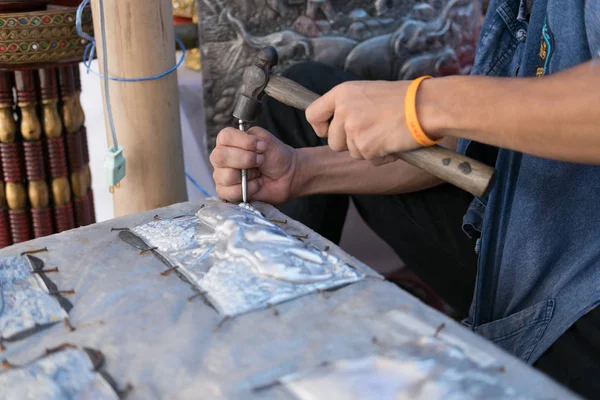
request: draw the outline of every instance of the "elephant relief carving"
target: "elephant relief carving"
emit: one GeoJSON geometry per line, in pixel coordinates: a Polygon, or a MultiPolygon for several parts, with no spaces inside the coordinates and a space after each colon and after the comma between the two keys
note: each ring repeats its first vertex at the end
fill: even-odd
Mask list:
{"type": "Polygon", "coordinates": [[[439,76],[469,73],[474,60],[475,48],[481,21],[481,6],[479,0],[377,0],[373,1],[299,0],[241,0],[236,2],[223,0],[205,0],[200,3],[200,26],[203,60],[205,70],[208,142],[211,151],[217,132],[233,120],[231,116],[237,94],[241,88],[241,76],[244,68],[253,63],[258,50],[270,45],[277,49],[280,59],[279,71],[301,61],[315,61],[342,68],[363,79],[393,80],[412,79],[421,75],[439,76]]]}

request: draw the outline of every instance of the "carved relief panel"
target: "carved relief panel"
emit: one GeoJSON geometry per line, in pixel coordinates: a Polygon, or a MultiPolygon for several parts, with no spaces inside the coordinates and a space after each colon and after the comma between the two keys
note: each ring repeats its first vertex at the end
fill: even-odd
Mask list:
{"type": "Polygon", "coordinates": [[[364,79],[394,80],[412,79],[421,75],[439,76],[469,73],[472,66],[481,20],[481,5],[479,0],[242,0],[235,1],[218,0],[199,1],[200,37],[205,87],[208,145],[211,151],[218,131],[232,122],[232,112],[237,94],[241,87],[243,69],[252,63],[258,51],[265,46],[274,46],[279,52],[280,60],[276,73],[303,60],[317,61],[340,67],[364,79]]]}

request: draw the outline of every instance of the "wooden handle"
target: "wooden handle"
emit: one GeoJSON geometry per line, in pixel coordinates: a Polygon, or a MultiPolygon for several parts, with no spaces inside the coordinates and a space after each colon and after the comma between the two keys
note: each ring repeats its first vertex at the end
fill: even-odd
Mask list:
{"type": "Polygon", "coordinates": [[[437,146],[421,148],[413,151],[394,154],[400,159],[466,191],[478,197],[482,197],[486,194],[494,180],[495,174],[495,169],[487,165],[447,149],[437,146]]]}
{"type": "Polygon", "coordinates": [[[310,104],[317,100],[320,96],[289,79],[276,75],[270,75],[268,84],[265,88],[266,94],[286,105],[302,110],[306,110],[310,104]]]}
{"type": "MultiPolygon", "coordinates": [[[[413,151],[395,154],[398,158],[470,193],[478,197],[485,195],[493,182],[495,174],[495,169],[487,165],[439,146],[421,148],[413,151]]],[[[265,91],[268,95],[285,104],[305,111],[319,96],[291,80],[277,75],[271,75],[265,91]]]]}

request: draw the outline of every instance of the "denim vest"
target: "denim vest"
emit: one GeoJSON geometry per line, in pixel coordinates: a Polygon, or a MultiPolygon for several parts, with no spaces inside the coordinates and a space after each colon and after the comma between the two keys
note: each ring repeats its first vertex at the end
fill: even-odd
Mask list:
{"type": "MultiPolygon", "coordinates": [[[[478,274],[474,298],[469,316],[464,324],[526,362],[533,363],[576,321],[600,303],[600,167],[554,161],[503,149],[491,152],[489,147],[461,139],[458,151],[494,165],[498,172],[497,180],[488,197],[475,199],[464,218],[464,229],[469,235],[481,234],[477,248],[479,255],[478,274]]],[[[481,32],[473,74],[495,76],[538,76],[552,74],[590,60],[600,54],[600,0],[534,0],[529,20],[523,17],[523,2],[519,0],[492,0],[481,32]]],[[[597,103],[588,107],[600,107],[597,103]]]]}

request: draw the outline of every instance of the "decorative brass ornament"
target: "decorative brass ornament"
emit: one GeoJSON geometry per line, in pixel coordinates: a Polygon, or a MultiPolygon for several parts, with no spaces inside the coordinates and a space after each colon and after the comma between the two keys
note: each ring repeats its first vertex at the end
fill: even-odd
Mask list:
{"type": "Polygon", "coordinates": [[[66,96],[62,98],[62,111],[64,127],[68,133],[72,133],[76,131],[78,127],[77,112],[74,106],[74,99],[71,97],[66,97],[66,96]]]}
{"type": "Polygon", "coordinates": [[[63,128],[62,122],[57,108],[58,100],[44,100],[42,105],[43,125],[43,130],[45,134],[48,138],[55,138],[61,136],[63,128]]]}
{"type": "Polygon", "coordinates": [[[66,177],[62,177],[52,180],[52,188],[53,198],[56,205],[65,205],[71,201],[71,190],[68,178],[66,177]]]}
{"type": "MultiPolygon", "coordinates": [[[[50,10],[22,13],[0,14],[0,65],[14,65],[77,61],[81,59],[88,41],[78,36],[76,29],[76,9],[71,10],[50,10]]],[[[82,22],[82,29],[93,36],[93,27],[90,8],[83,11],[82,22]]]]}
{"type": "Polygon", "coordinates": [[[24,186],[22,183],[8,182],[6,184],[6,196],[8,205],[11,210],[22,210],[27,208],[27,201],[28,197],[24,186]]]}
{"type": "Polygon", "coordinates": [[[187,51],[185,59],[185,66],[190,69],[196,71],[201,71],[201,54],[199,50],[200,49],[191,49],[187,51]]]}
{"type": "Polygon", "coordinates": [[[188,18],[192,19],[197,18],[197,7],[196,0],[172,0],[173,8],[173,14],[175,17],[188,18]]]}
{"type": "Polygon", "coordinates": [[[16,133],[16,124],[14,119],[13,112],[12,104],[0,104],[0,142],[10,143],[14,142],[16,133]]]}
{"type": "Polygon", "coordinates": [[[30,202],[32,207],[37,209],[44,208],[48,206],[50,200],[50,196],[48,187],[45,181],[30,181],[28,184],[28,193],[30,202]]]}
{"type": "Polygon", "coordinates": [[[37,140],[41,138],[42,128],[36,112],[36,103],[27,104],[21,103],[19,105],[21,112],[21,118],[20,125],[22,137],[26,140],[37,140]]]}
{"type": "MultiPolygon", "coordinates": [[[[196,0],[172,0],[174,17],[191,19],[194,24],[198,24],[198,9],[196,0]]],[[[185,66],[189,69],[196,71],[201,71],[201,57],[199,49],[195,48],[196,49],[188,49],[185,58],[185,66]]]]}

